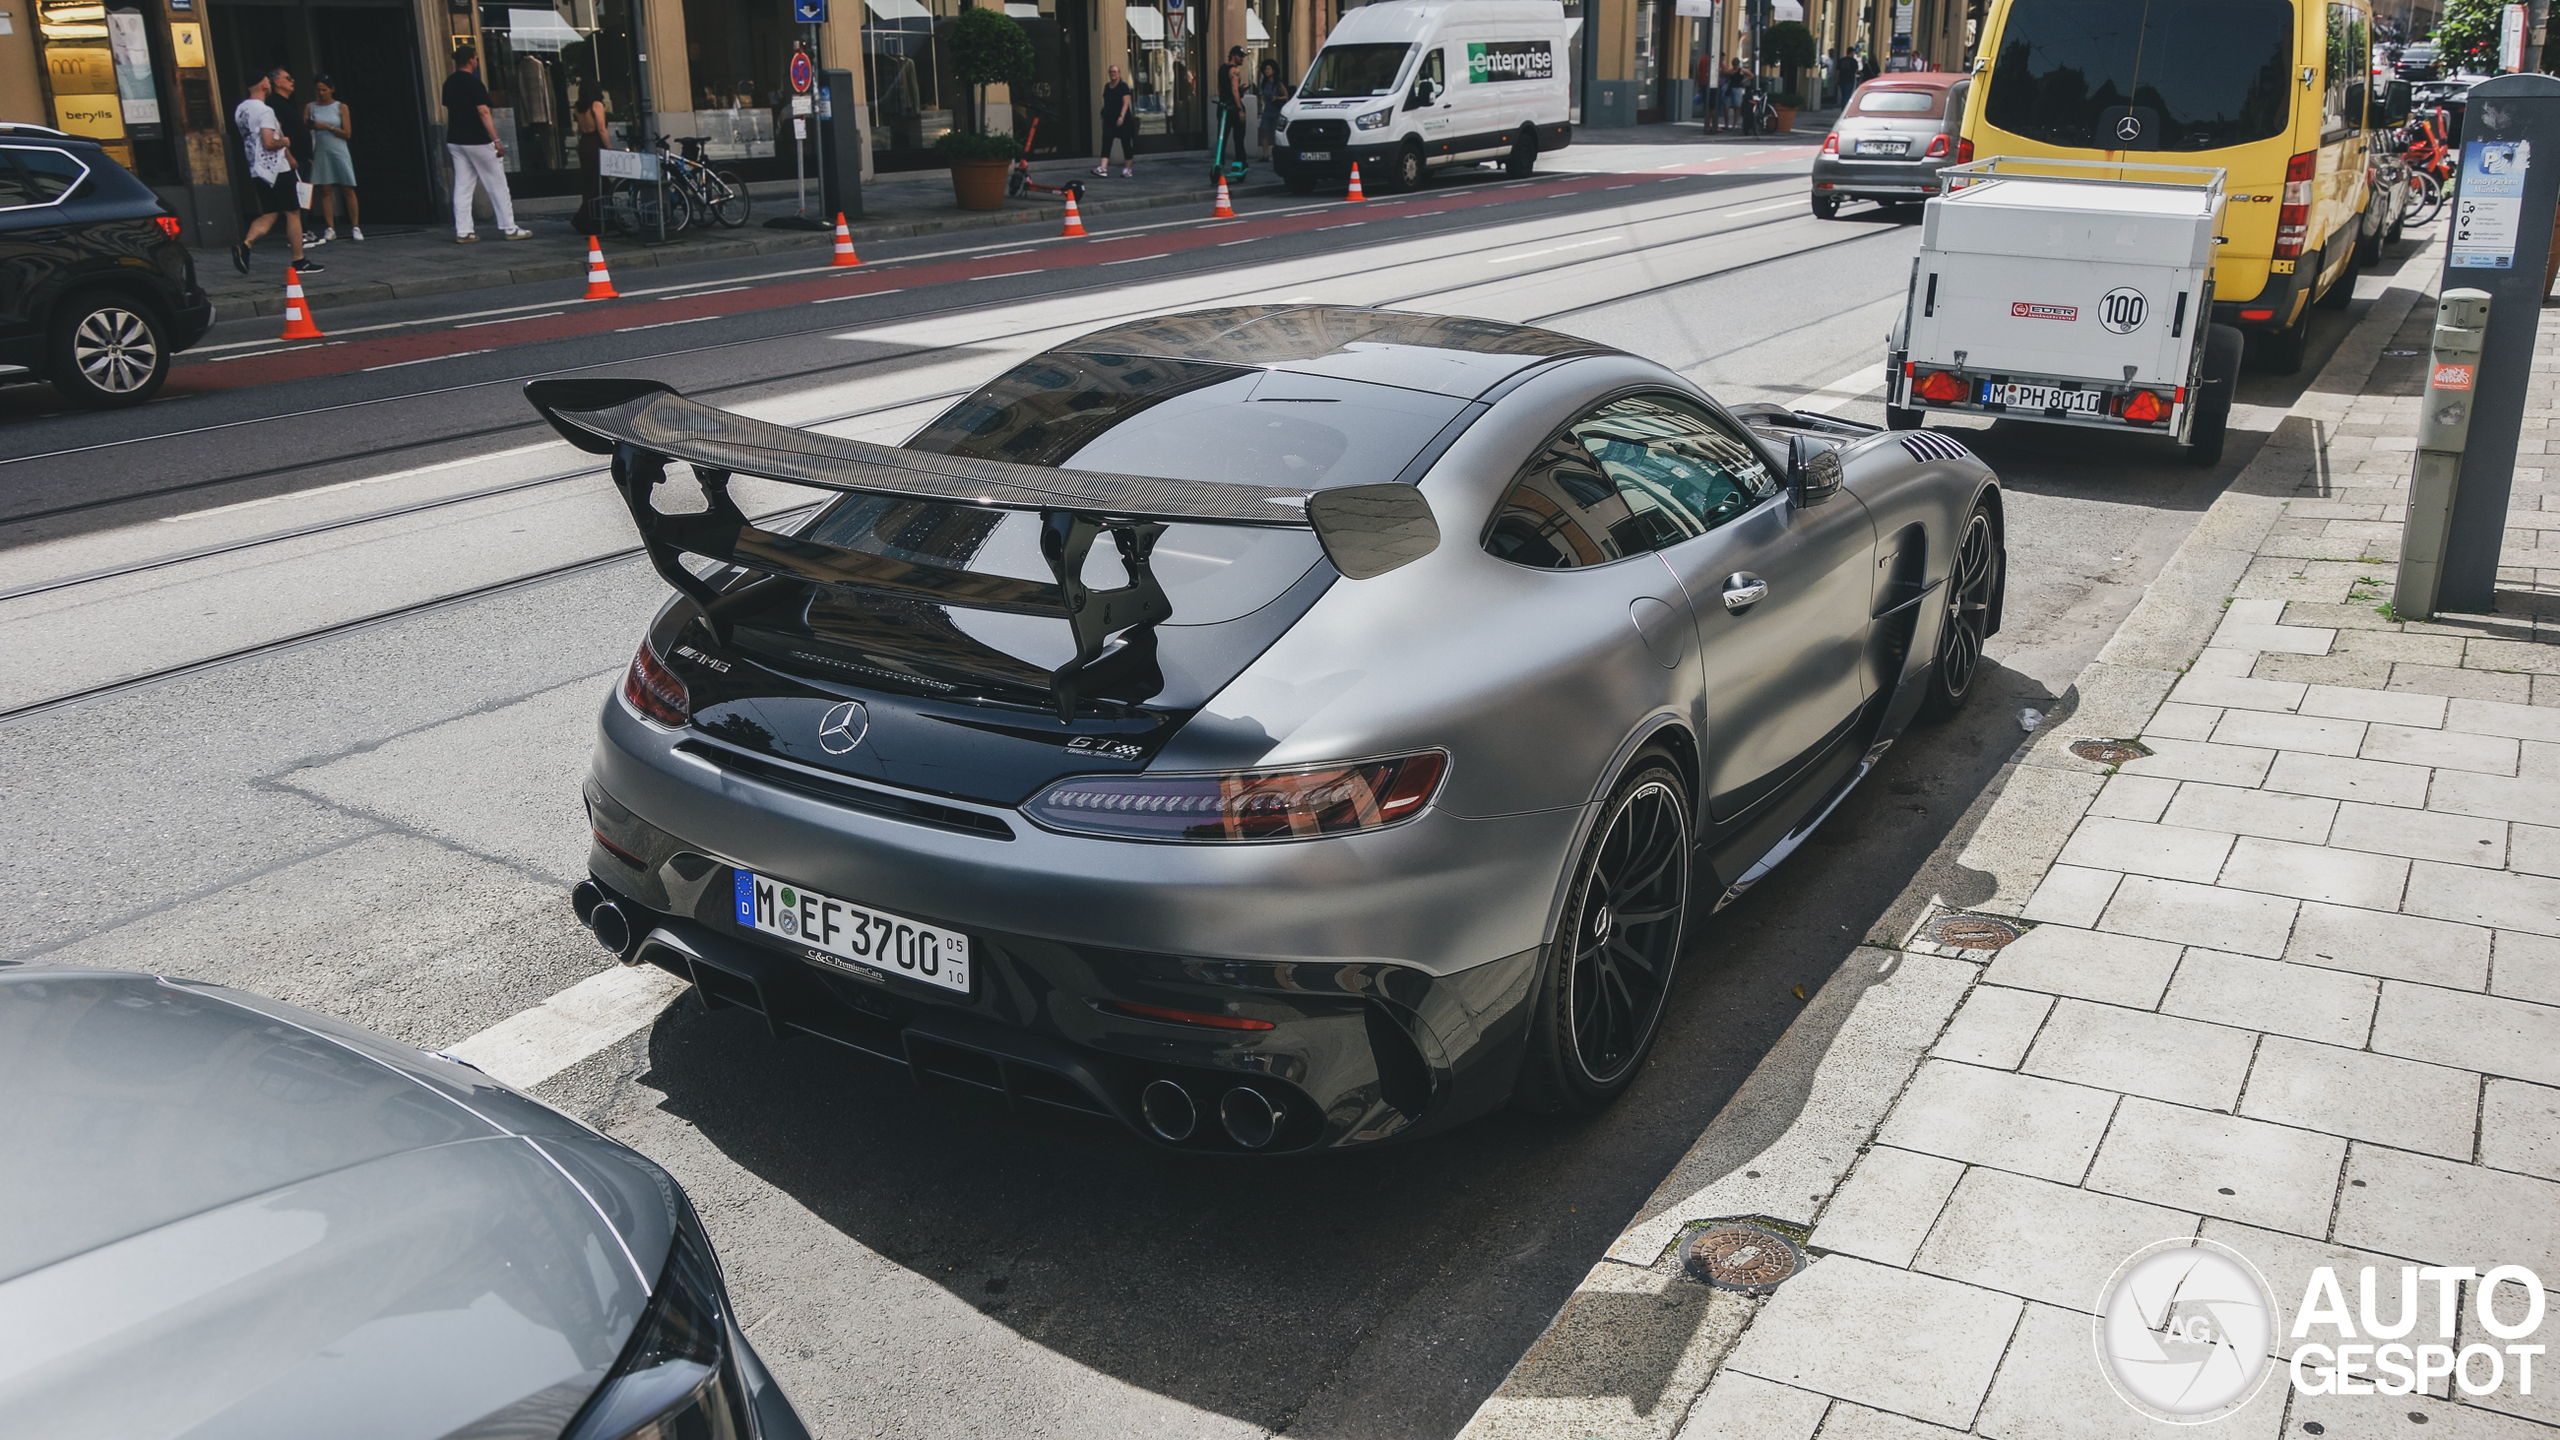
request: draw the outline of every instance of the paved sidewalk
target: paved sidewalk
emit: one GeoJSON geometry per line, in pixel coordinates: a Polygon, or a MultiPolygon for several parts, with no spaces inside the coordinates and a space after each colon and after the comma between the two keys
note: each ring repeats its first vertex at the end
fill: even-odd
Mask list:
{"type": "MultiPolygon", "coordinates": [[[[2380,1315],[2396,1313],[2402,1266],[2523,1267],[2560,1280],[2560,843],[2560,473],[2519,469],[2496,614],[2400,625],[2386,611],[2406,497],[2439,251],[2426,250],[2379,302],[2007,772],[1960,861],[1975,893],[1938,897],[1909,934],[1868,936],[1474,1419],[1465,1435],[1900,1440],[1965,1433],[2028,1440],[2177,1435],[2111,1388],[2092,1319],[2117,1268],[2155,1241],[2227,1245],[2261,1271],[2277,1311],[2268,1381],[2215,1434],[2506,1440],[2560,1429],[2560,1374],[2537,1366],[2526,1395],[2511,1362],[2491,1393],[2300,1395],[2285,1368],[2314,1267],[2332,1266],[2352,1311],[2362,1267],[2377,1266],[2380,1315]],[[1682,1266],[1688,1238],[1739,1222],[1769,1237],[1728,1242],[1730,1281],[1801,1246],[1802,1268],[1760,1290],[1710,1288],[1682,1266]],[[2135,748],[2084,759],[2090,740],[2135,748]]],[[[2560,452],[2560,316],[2545,312],[2522,453],[2560,452]]],[[[2409,1346],[2438,1341],[2436,1287],[2421,1280],[2409,1346]]],[[[2450,1346],[2491,1345],[2465,1283],[2450,1346]]],[[[2506,1285],[2497,1311],[2518,1320],[2524,1292],[2506,1285]]],[[[2560,1317],[2524,1341],[2551,1345],[2560,1317]]],[[[2306,1339],[2339,1343],[2325,1320],[2306,1339]]]]}
{"type": "MultiPolygon", "coordinates": [[[[530,241],[504,242],[484,218],[478,245],[457,245],[443,225],[373,226],[362,244],[344,239],[311,252],[327,268],[304,281],[305,294],[318,313],[350,305],[512,285],[584,280],[587,240],[568,226],[579,204],[573,196],[518,200],[518,222],[535,234],[530,241]]],[[[883,240],[1029,227],[1027,238],[1052,235],[1063,222],[1063,198],[1052,196],[1011,197],[999,211],[959,211],[947,171],[884,174],[863,187],[864,217],[848,226],[858,249],[883,240]]],[[[658,267],[767,255],[788,256],[780,265],[819,263],[831,251],[832,233],[764,229],[764,220],[796,212],[799,191],[792,181],[751,184],[753,212],[747,227],[690,229],[662,246],[609,236],[602,243],[618,284],[658,267]]],[[[1090,157],[1035,164],[1034,178],[1044,184],[1087,183],[1079,213],[1090,218],[1194,205],[1205,219],[1216,183],[1204,151],[1141,156],[1134,177],[1093,178],[1090,157]]],[[[1695,123],[1584,132],[1541,173],[1613,168],[1613,158],[1593,159],[1627,147],[1751,146],[1818,143],[1833,113],[1807,112],[1791,136],[1705,135],[1695,123]]],[[[196,251],[197,274],[224,318],[282,314],[286,251],[272,235],[256,248],[250,274],[237,273],[225,251],[196,251]]],[[[1229,188],[1239,207],[1299,203],[1263,162],[1229,188]]],[[[809,191],[812,210],[819,204],[814,181],[809,191]]]]}

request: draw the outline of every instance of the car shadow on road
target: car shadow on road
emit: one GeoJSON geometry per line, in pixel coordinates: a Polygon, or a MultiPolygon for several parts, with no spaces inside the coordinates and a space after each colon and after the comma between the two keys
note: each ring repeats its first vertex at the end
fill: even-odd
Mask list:
{"type": "MultiPolygon", "coordinates": [[[[1637,1086],[1612,1110],[1582,1121],[1502,1112],[1425,1141],[1346,1155],[1255,1161],[1169,1154],[1098,1120],[1053,1113],[1008,1114],[999,1099],[943,1084],[920,1090],[905,1072],[809,1037],[774,1040],[757,1015],[678,1004],[655,1027],[640,1084],[729,1158],[843,1235],[934,1284],[1020,1337],[1133,1386],[1258,1427],[1303,1435],[1448,1436],[1464,1423],[1833,970],[1871,931],[2017,747],[2019,704],[2047,700],[2037,681],[1990,663],[1973,703],[1954,723],[1908,733],[1794,859],[1720,916],[1697,922],[1659,1044],[1637,1086]]],[[[849,1355],[831,1364],[856,1406],[880,1358],[849,1355]]],[[[828,1294],[825,1307],[861,1305],[860,1295],[828,1294]]]]}

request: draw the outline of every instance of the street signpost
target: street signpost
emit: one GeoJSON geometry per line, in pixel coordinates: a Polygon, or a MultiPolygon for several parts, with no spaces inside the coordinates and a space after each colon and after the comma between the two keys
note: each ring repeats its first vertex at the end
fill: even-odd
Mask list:
{"type": "MultiPolygon", "coordinates": [[[[809,116],[814,113],[814,91],[818,80],[813,55],[815,36],[814,29],[808,39],[795,44],[787,64],[790,99],[791,126],[798,190],[798,208],[794,214],[767,220],[767,228],[823,231],[829,227],[827,217],[810,215],[807,202],[809,116]]],[[[805,21],[813,10],[822,22],[827,0],[795,0],[795,16],[805,21]]]]}

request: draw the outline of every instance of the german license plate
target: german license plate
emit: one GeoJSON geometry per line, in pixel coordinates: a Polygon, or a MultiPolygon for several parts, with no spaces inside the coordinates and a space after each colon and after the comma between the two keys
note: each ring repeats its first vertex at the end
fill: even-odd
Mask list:
{"type": "Polygon", "coordinates": [[[1908,142],[1901,140],[1860,140],[1855,143],[1855,153],[1862,156],[1880,156],[1901,157],[1907,153],[1908,142]]]}
{"type": "Polygon", "coordinates": [[[2097,390],[2072,390],[2054,386],[1984,382],[1980,403],[2034,411],[2061,410],[2069,414],[2097,416],[2105,412],[2105,393],[2097,390]]]}
{"type": "Polygon", "coordinates": [[[1300,159],[1306,161],[1329,161],[1332,157],[1332,151],[1313,151],[1300,151],[1300,159]]]}
{"type": "Polygon", "coordinates": [[[868,979],[878,978],[866,971],[898,975],[962,994],[970,993],[970,946],[964,935],[873,908],[818,894],[774,879],[739,870],[735,872],[735,915],[742,927],[783,939],[806,952],[818,963],[868,979]]]}

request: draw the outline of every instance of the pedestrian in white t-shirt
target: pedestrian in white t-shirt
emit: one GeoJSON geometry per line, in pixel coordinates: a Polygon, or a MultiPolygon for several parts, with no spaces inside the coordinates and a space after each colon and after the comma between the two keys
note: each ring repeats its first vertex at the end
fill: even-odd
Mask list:
{"type": "Polygon", "coordinates": [[[247,274],[253,245],[283,218],[291,263],[304,274],[318,273],[326,267],[305,258],[299,192],[300,182],[283,128],[269,103],[275,72],[258,75],[233,113],[260,211],[247,225],[242,240],[231,249],[235,269],[247,274]]]}

